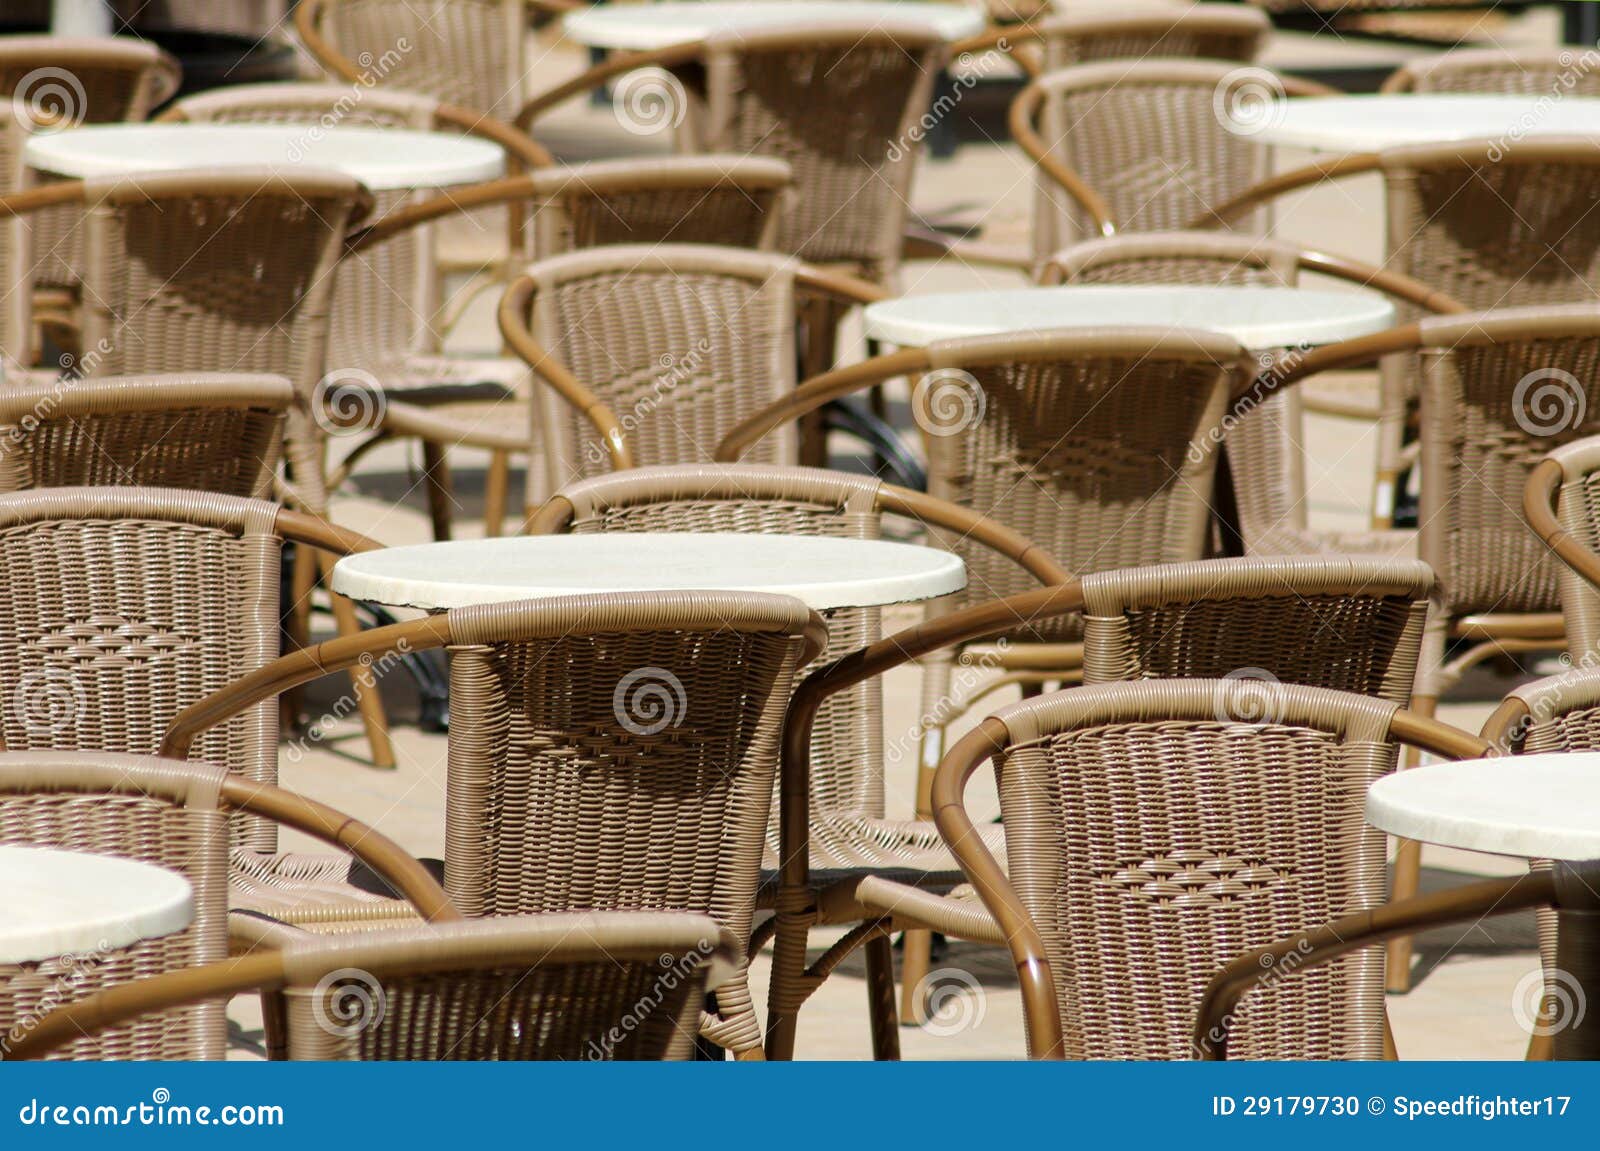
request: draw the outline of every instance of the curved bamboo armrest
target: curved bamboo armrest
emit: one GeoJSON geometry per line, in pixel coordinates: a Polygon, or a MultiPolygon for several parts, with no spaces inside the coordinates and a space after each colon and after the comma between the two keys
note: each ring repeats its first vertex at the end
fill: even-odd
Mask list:
{"type": "Polygon", "coordinates": [[[1302,269],[1337,278],[1391,295],[1435,314],[1463,313],[1469,310],[1465,304],[1405,274],[1391,271],[1350,258],[1316,250],[1304,250],[1298,260],[1302,269]]]}
{"type": "Polygon", "coordinates": [[[829,401],[895,377],[927,371],[931,366],[926,349],[914,348],[892,353],[820,374],[800,384],[793,392],[743,420],[727,433],[717,447],[713,456],[714,462],[736,462],[741,454],[757,441],[784,423],[816,409],[829,401]]]}
{"type": "Polygon", "coordinates": [[[1025,87],[1012,102],[1008,114],[1008,126],[1012,138],[1034,162],[1037,167],[1071,197],[1090,218],[1101,235],[1108,236],[1116,234],[1117,229],[1108,204],[1075,170],[1052,155],[1048,144],[1034,128],[1034,119],[1045,95],[1044,90],[1035,79],[1025,87]]]}
{"type": "Polygon", "coordinates": [[[305,647],[274,660],[184,709],[173,719],[162,740],[159,754],[169,759],[187,759],[194,740],[201,733],[237,715],[241,711],[299,685],[393,653],[402,654],[446,646],[451,642],[448,616],[441,614],[370,630],[305,647]]]}
{"type": "Polygon", "coordinates": [[[1218,205],[1213,206],[1184,226],[1189,229],[1204,230],[1228,224],[1288,192],[1320,182],[1378,170],[1381,163],[1380,156],[1371,152],[1320,159],[1304,167],[1270,177],[1218,205]]]}
{"type": "Polygon", "coordinates": [[[275,521],[275,531],[286,540],[307,545],[340,556],[382,549],[383,545],[362,534],[343,528],[320,516],[287,508],[280,508],[275,521]]]}
{"type": "Polygon", "coordinates": [[[442,922],[462,919],[436,880],[415,858],[381,832],[331,807],[291,791],[230,775],[222,782],[221,797],[224,804],[236,810],[262,816],[346,850],[401,894],[427,921],[442,922]]]}
{"type": "Polygon", "coordinates": [[[937,259],[953,257],[964,263],[1016,269],[1031,274],[1035,262],[1028,252],[954,238],[929,228],[912,226],[906,229],[902,236],[902,259],[937,259]]]}
{"type": "Polygon", "coordinates": [[[1048,552],[1026,537],[997,521],[953,502],[895,485],[883,484],[879,490],[876,503],[880,512],[912,519],[927,527],[943,529],[973,540],[1013,561],[1046,586],[1066,584],[1073,578],[1048,552]]]}
{"type": "Polygon", "coordinates": [[[1562,561],[1590,585],[1600,589],[1600,558],[1561,526],[1556,515],[1557,500],[1565,477],[1560,462],[1545,458],[1531,470],[1523,494],[1523,512],[1531,528],[1562,561]]]}
{"type": "Polygon", "coordinates": [[[80,179],[41,185],[0,197],[0,216],[21,216],[50,207],[72,203],[84,203],[86,198],[86,186],[80,179]]]}
{"type": "Polygon", "coordinates": [[[890,293],[882,286],[849,274],[825,270],[808,264],[801,264],[795,267],[794,278],[796,288],[816,294],[830,295],[855,304],[869,304],[889,298],[890,293]]]}
{"type": "Polygon", "coordinates": [[[1214,977],[1202,998],[1194,1030],[1195,1054],[1205,1061],[1225,1060],[1236,1007],[1243,995],[1269,978],[1274,981],[1327,962],[1356,949],[1439,926],[1518,911],[1554,902],[1557,894],[1554,872],[1532,872],[1509,879],[1481,881],[1448,891],[1381,905],[1241,955],[1214,977]]]}
{"type": "Polygon", "coordinates": [[[561,84],[528,100],[517,113],[512,122],[513,127],[524,133],[530,133],[533,122],[541,115],[577,94],[597,88],[613,78],[641,68],[652,67],[668,69],[688,63],[698,58],[704,52],[701,41],[689,41],[657,49],[613,54],[610,58],[561,84]]]}
{"type": "Polygon", "coordinates": [[[406,205],[387,214],[377,222],[352,229],[346,236],[346,253],[359,251],[392,238],[399,233],[443,217],[467,212],[478,208],[505,203],[517,204],[528,199],[534,195],[534,184],[529,176],[518,174],[457,189],[406,205]]]}
{"type": "Polygon", "coordinates": [[[457,128],[465,134],[479,137],[501,147],[508,159],[508,171],[542,168],[553,165],[556,161],[553,155],[526,132],[491,115],[449,103],[440,103],[434,111],[437,123],[457,128]]]}
{"type": "Polygon", "coordinates": [[[1485,721],[1480,731],[1481,737],[1493,746],[1497,753],[1503,755],[1514,754],[1532,714],[1526,702],[1516,695],[1507,695],[1485,721]]]}
{"type": "Polygon", "coordinates": [[[534,338],[525,321],[536,286],[531,277],[523,276],[511,284],[502,298],[498,312],[499,328],[508,346],[527,363],[533,371],[568,403],[578,410],[598,432],[608,452],[613,469],[631,469],[633,462],[617,415],[534,338]]]}
{"type": "Polygon", "coordinates": [[[1010,56],[1030,80],[1039,76],[1042,70],[1042,63],[1031,51],[1021,51],[1021,40],[1039,40],[1038,33],[1031,24],[994,25],[979,34],[952,42],[948,48],[953,61],[965,55],[978,55],[994,49],[1010,56]]]}
{"type": "Polygon", "coordinates": [[[1320,372],[1350,368],[1370,363],[1387,355],[1415,349],[1421,346],[1422,337],[1419,324],[1410,323],[1334,344],[1320,346],[1304,353],[1293,353],[1268,368],[1257,380],[1267,382],[1269,390],[1287,387],[1320,372]]]}

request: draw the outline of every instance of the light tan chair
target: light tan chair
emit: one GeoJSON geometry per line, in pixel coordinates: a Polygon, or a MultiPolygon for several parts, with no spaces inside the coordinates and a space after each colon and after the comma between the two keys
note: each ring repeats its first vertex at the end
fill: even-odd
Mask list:
{"type": "MultiPolygon", "coordinates": [[[[970,607],[839,657],[803,683],[796,693],[785,734],[784,781],[788,793],[798,794],[817,752],[816,722],[841,691],[857,691],[890,668],[988,635],[998,628],[1034,625],[1080,611],[1085,619],[1083,673],[1087,683],[1134,679],[1228,677],[1228,696],[1217,701],[1218,712],[1256,715],[1275,706],[1282,685],[1298,683],[1375,695],[1398,704],[1411,696],[1432,576],[1422,563],[1295,557],[1207,561],[1101,573],[1061,586],[970,607]]],[[[922,1022],[925,962],[911,947],[917,929],[928,929],[991,943],[1004,943],[998,927],[942,859],[925,844],[922,855],[821,861],[801,836],[818,834],[815,817],[807,827],[786,820],[780,845],[781,877],[768,1049],[780,1058],[792,1052],[795,1015],[804,1000],[856,943],[867,942],[871,985],[872,944],[888,930],[907,928],[902,1021],[922,1022]],[[807,967],[806,938],[809,925],[862,920],[862,926],[807,967]]],[[[1004,849],[998,826],[984,825],[981,832],[989,851],[1004,849]]],[[[922,724],[942,724],[944,713],[925,711],[922,724]]],[[[875,1015],[875,1034],[893,1025],[875,1015]]]]}
{"type": "MultiPolygon", "coordinates": [[[[1548,451],[1600,429],[1593,414],[1600,399],[1600,307],[1568,305],[1434,317],[1358,340],[1315,350],[1283,378],[1286,386],[1315,373],[1402,352],[1420,357],[1422,426],[1420,458],[1422,491],[1417,550],[1439,578],[1423,649],[1414,709],[1432,715],[1438,700],[1471,666],[1505,653],[1562,650],[1567,644],[1561,610],[1562,568],[1522,516],[1525,489],[1548,451]]],[[[1403,841],[1395,865],[1395,898],[1413,895],[1420,866],[1419,845],[1403,841]]],[[[1403,992],[1409,985],[1409,939],[1391,943],[1390,987],[1403,992]]]]}
{"type": "Polygon", "coordinates": [[[1600,95],[1600,55],[1591,48],[1580,52],[1569,48],[1535,50],[1490,48],[1459,48],[1445,53],[1410,61],[1396,70],[1381,84],[1381,94],[1506,94],[1561,97],[1600,95]]]}
{"type": "MultiPolygon", "coordinates": [[[[431,876],[385,836],[337,811],[262,782],[233,775],[220,767],[101,752],[12,751],[0,754],[0,844],[66,850],[131,859],[168,868],[190,881],[196,914],[191,925],[178,933],[120,948],[20,965],[0,965],[0,1056],[10,1057],[26,1043],[38,1040],[42,1017],[64,1004],[116,985],[154,980],[173,972],[181,978],[228,955],[229,821],[248,817],[265,827],[283,824],[341,848],[412,899],[412,911],[442,924],[458,917],[431,876]]],[[[64,1031],[54,1046],[56,1057],[99,1060],[224,1058],[226,1038],[225,999],[209,993],[189,997],[159,1014],[64,1031]]]]}
{"type": "MultiPolygon", "coordinates": [[[[1377,154],[1343,156],[1270,178],[1194,224],[1207,227],[1243,218],[1287,191],[1366,172],[1380,172],[1385,183],[1389,250],[1383,267],[1425,283],[1468,308],[1483,309],[1600,302],[1594,284],[1600,280],[1600,217],[1592,211],[1591,190],[1600,171],[1600,155],[1588,139],[1542,136],[1517,141],[1485,140],[1396,148],[1377,154]]],[[[1409,459],[1402,445],[1408,412],[1414,409],[1419,380],[1414,358],[1392,357],[1380,365],[1379,484],[1391,490],[1409,459]]],[[[1417,318],[1413,309],[1405,308],[1401,318],[1417,318]]]]}
{"type": "Polygon", "coordinates": [[[1569,652],[1575,664],[1587,668],[1600,658],[1600,509],[1596,502],[1597,485],[1600,481],[1600,437],[1590,436],[1559,446],[1530,470],[1523,498],[1523,513],[1530,527],[1563,564],[1557,570],[1558,590],[1569,652]]]}
{"type": "Polygon", "coordinates": [[[717,991],[714,1010],[702,1022],[702,1035],[742,1057],[760,1057],[761,1036],[742,963],[752,928],[782,720],[795,668],[809,662],[827,641],[824,621],[798,601],[784,596],[709,592],[575,596],[460,608],[292,654],[189,707],[167,731],[162,753],[184,756],[194,740],[298,684],[390,654],[450,646],[451,720],[446,802],[444,885],[454,906],[470,918],[564,911],[686,910],[710,915],[734,936],[740,971],[717,991]]]}
{"type": "Polygon", "coordinates": [[[342,939],[298,941],[281,950],[111,987],[45,1016],[14,1055],[37,1059],[84,1030],[95,1036],[109,1024],[164,1012],[206,996],[252,990],[282,997],[284,1040],[270,1054],[293,1060],[636,1060],[690,1058],[702,996],[736,966],[732,943],[709,916],[655,912],[524,916],[367,933],[342,939]]]}
{"type": "MultiPolygon", "coordinates": [[[[1379,467],[1374,482],[1374,534],[1310,530],[1306,498],[1304,412],[1404,422],[1404,413],[1329,403],[1302,394],[1305,388],[1278,388],[1274,371],[1305,350],[1292,348],[1263,353],[1262,372],[1236,399],[1225,444],[1234,517],[1245,552],[1269,554],[1323,550],[1402,551],[1404,543],[1381,534],[1392,520],[1393,491],[1400,464],[1395,459],[1379,467]]],[[[1175,284],[1294,287],[1303,273],[1313,273],[1383,292],[1419,312],[1465,312],[1465,306],[1404,275],[1326,253],[1258,237],[1181,231],[1121,235],[1082,242],[1053,255],[1040,276],[1045,283],[1112,284],[1175,284]]]]}
{"type": "MultiPolygon", "coordinates": [[[[1187,1058],[1198,1054],[1192,1043],[1194,1017],[1214,973],[1244,946],[1263,946],[1304,923],[1323,923],[1373,910],[1383,901],[1385,837],[1362,818],[1369,783],[1393,770],[1401,743],[1453,757],[1482,754],[1483,741],[1379,699],[1303,686],[1277,685],[1255,710],[1231,708],[1238,680],[1175,680],[1081,687],[1001,709],[951,748],[935,779],[937,824],[1003,934],[1019,973],[1030,1056],[1037,1058],[1187,1058]],[[990,854],[964,805],[963,792],[975,770],[993,759],[1006,829],[1006,870],[990,854]]],[[[1272,984],[1236,1018],[1236,1047],[1246,1058],[1380,1058],[1385,1052],[1383,952],[1367,946],[1316,972],[1272,984]]]]}
{"type": "Polygon", "coordinates": [[[293,386],[282,376],[215,373],[15,382],[0,393],[0,492],[82,486],[178,487],[206,493],[269,498],[281,456],[284,419],[294,400],[293,386]]]}
{"type": "MultiPolygon", "coordinates": [[[[1093,9],[1064,12],[1032,23],[1027,31],[1041,42],[1043,70],[1047,72],[1081,64],[1112,59],[1199,59],[1251,62],[1262,52],[1272,24],[1261,12],[1238,4],[1202,3],[1183,5],[1093,9]]],[[[1034,75],[1042,69],[1029,70],[1034,75]]]]}
{"type": "MultiPolygon", "coordinates": [[[[1009,121],[1012,137],[1035,163],[1034,257],[1039,263],[1070,242],[1102,235],[1193,227],[1195,221],[1267,177],[1270,170],[1268,151],[1254,135],[1228,129],[1226,111],[1236,106],[1245,112],[1285,98],[1328,94],[1322,85],[1226,61],[1150,59],[1108,60],[1061,69],[1033,80],[1012,102],[1009,121]]],[[[1264,231],[1264,219],[1257,218],[1240,230],[1264,231]]]]}

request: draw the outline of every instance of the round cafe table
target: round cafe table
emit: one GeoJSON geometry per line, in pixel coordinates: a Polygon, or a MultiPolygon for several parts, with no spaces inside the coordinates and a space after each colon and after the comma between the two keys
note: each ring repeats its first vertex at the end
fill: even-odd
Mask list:
{"type": "Polygon", "coordinates": [[[1257,141],[1334,153],[1366,153],[1397,146],[1504,137],[1513,140],[1532,136],[1561,135],[1600,138],[1600,99],[1595,98],[1457,94],[1411,94],[1407,95],[1363,95],[1284,100],[1246,129],[1257,141]]]}
{"type": "Polygon", "coordinates": [[[646,51],[706,39],[720,33],[757,30],[788,25],[813,25],[839,19],[868,19],[888,25],[930,25],[947,41],[980,33],[986,23],[982,12],[968,5],[917,0],[690,0],[669,2],[597,5],[567,15],[563,21],[564,35],[587,47],[632,51],[646,51]]]}
{"type": "Polygon", "coordinates": [[[1562,904],[1556,966],[1580,981],[1580,1004],[1552,1038],[1556,1059],[1600,1059],[1600,753],[1549,753],[1425,765],[1385,777],[1368,789],[1365,818],[1375,827],[1406,839],[1495,854],[1556,860],[1562,904]]]}
{"type": "Polygon", "coordinates": [[[333,567],[332,590],[355,600],[437,611],[474,604],[593,593],[698,590],[761,592],[794,596],[816,611],[922,601],[962,590],[967,580],[963,562],[953,553],[928,547],[883,541],[732,533],[612,533],[518,537],[443,542],[384,549],[344,557],[333,567]]]}
{"type": "Polygon", "coordinates": [[[1249,287],[1064,285],[1048,287],[910,295],[869,305],[864,312],[867,336],[905,347],[921,347],[936,341],[974,336],[1016,334],[1079,327],[1131,326],[1184,327],[1224,333],[1252,351],[1327,344],[1366,335],[1393,325],[1396,309],[1385,297],[1370,291],[1325,291],[1293,288],[1249,287]]]}
{"type": "Polygon", "coordinates": [[[137,124],[86,125],[54,134],[30,136],[24,148],[24,161],[30,168],[59,177],[78,179],[109,178],[142,173],[243,166],[316,167],[344,172],[374,191],[435,189],[490,180],[504,174],[504,154],[497,145],[451,134],[394,129],[258,124],[137,124]]]}
{"type": "Polygon", "coordinates": [[[0,846],[0,965],[34,963],[61,956],[103,953],[176,933],[190,925],[194,916],[193,894],[188,880],[161,867],[121,858],[63,850],[0,846]]]}

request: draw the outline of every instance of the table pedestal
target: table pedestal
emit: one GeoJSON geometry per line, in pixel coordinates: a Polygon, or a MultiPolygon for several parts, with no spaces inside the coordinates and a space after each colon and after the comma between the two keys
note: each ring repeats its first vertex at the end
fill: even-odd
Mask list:
{"type": "Polygon", "coordinates": [[[1572,997],[1572,1002],[1561,1005],[1564,1013],[1548,1023],[1556,1029],[1552,1037],[1553,1057],[1558,1060],[1600,1060],[1600,860],[1577,863],[1556,862],[1556,883],[1560,905],[1556,961],[1558,994],[1572,997]]]}

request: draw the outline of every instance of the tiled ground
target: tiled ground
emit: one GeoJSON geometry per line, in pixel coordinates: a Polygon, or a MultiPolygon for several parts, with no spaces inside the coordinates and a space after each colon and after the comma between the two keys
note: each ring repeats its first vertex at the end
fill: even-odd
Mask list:
{"type": "MultiPolygon", "coordinates": [[[[1395,1034],[1403,1058],[1519,1058],[1525,1043],[1513,1002],[1514,989],[1537,964],[1531,919],[1523,919],[1468,933],[1464,938],[1428,938],[1419,949],[1417,985],[1411,994],[1388,1000],[1395,1034]]],[[[365,765],[363,740],[348,724],[283,768],[284,782],[372,822],[421,856],[442,852],[445,746],[443,737],[421,733],[409,720],[415,706],[401,677],[391,677],[389,695],[400,767],[389,773],[365,765]]],[[[914,208],[929,218],[982,224],[987,241],[1020,243],[1027,235],[1029,179],[1023,159],[1010,147],[980,143],[962,147],[952,159],[927,162],[919,176],[914,208]]],[[[995,949],[955,944],[938,966],[972,974],[980,991],[950,1000],[950,1015],[931,1028],[902,1030],[903,1053],[908,1059],[1011,1058],[1022,1053],[1020,1009],[1005,955],[995,949]]],[[[428,537],[416,454],[397,448],[369,457],[335,508],[338,519],[389,543],[418,542],[428,537]]],[[[1373,447],[1369,426],[1323,418],[1311,428],[1310,509],[1314,526],[1365,526],[1373,447]]],[[[1342,188],[1308,193],[1282,212],[1286,235],[1368,259],[1378,257],[1381,236],[1376,182],[1355,181],[1342,188]]],[[[802,1015],[798,1051],[805,1058],[864,1058],[869,1051],[859,959],[845,965],[815,996],[802,1015]]],[[[621,131],[607,110],[576,104],[563,111],[544,131],[547,141],[567,156],[597,157],[666,146],[621,131]]],[[[1441,718],[1474,730],[1514,678],[1483,673],[1442,706],[1441,718]]],[[[908,266],[903,283],[911,293],[1007,281],[1007,276],[957,266],[908,266]]],[[[1424,855],[1430,882],[1446,884],[1462,875],[1505,874],[1516,862],[1431,849],[1424,855]]],[[[459,452],[454,468],[461,508],[460,536],[474,534],[481,497],[481,461],[459,452]]],[[[906,731],[916,712],[917,672],[902,668],[887,677],[888,730],[906,731]]],[[[494,348],[489,300],[481,300],[452,342],[462,349],[494,348]]],[[[910,814],[910,762],[889,765],[888,791],[895,814],[910,814]]],[[[1324,51],[1288,39],[1274,46],[1274,58],[1292,62],[1324,51]]],[[[578,66],[576,54],[558,47],[539,64],[554,76],[578,66]]],[[[247,1058],[255,1011],[241,1002],[234,1011],[245,1033],[236,1055],[247,1058]]],[[[764,1002],[765,959],[754,970],[758,1001],[764,1002]]],[[[887,625],[913,623],[916,612],[902,608],[887,625]]],[[[1357,376],[1339,385],[1370,392],[1370,381],[1357,376]]],[[[1544,35],[1536,25],[1522,36],[1544,35]]]]}

